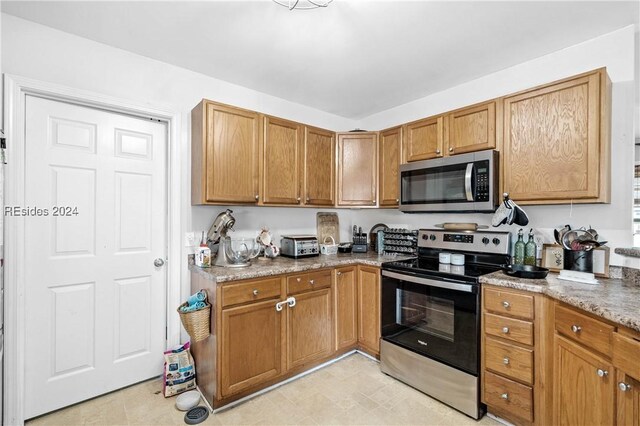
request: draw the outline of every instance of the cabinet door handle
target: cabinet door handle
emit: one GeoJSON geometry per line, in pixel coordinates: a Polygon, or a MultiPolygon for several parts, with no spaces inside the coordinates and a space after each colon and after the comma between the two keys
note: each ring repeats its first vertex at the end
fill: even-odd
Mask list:
{"type": "Polygon", "coordinates": [[[337,275],[341,275],[343,273],[339,271],[336,272],[337,275]]]}
{"type": "Polygon", "coordinates": [[[505,400],[508,400],[509,396],[508,393],[502,393],[500,397],[505,400]]]}
{"type": "Polygon", "coordinates": [[[297,199],[296,199],[299,204],[301,201],[301,197],[297,197],[297,199]]]}
{"type": "Polygon", "coordinates": [[[259,195],[255,195],[255,200],[258,201],[259,199],[259,195]]]}
{"type": "Polygon", "coordinates": [[[503,360],[503,364],[505,365],[509,365],[510,363],[510,361],[508,357],[504,357],[503,360]]]}
{"type": "Polygon", "coordinates": [[[435,152],[435,153],[439,155],[441,152],[438,148],[435,152]]]}
{"type": "Polygon", "coordinates": [[[298,281],[296,282],[300,282],[301,280],[301,279],[299,276],[296,280],[298,281]]]}
{"type": "Polygon", "coordinates": [[[578,333],[583,329],[578,325],[572,325],[571,328],[572,332],[577,333],[578,333]]]}
{"type": "Polygon", "coordinates": [[[314,280],[312,279],[313,280],[309,280],[310,285],[314,285],[314,280]]]}
{"type": "Polygon", "coordinates": [[[282,305],[287,302],[286,301],[276,302],[275,307],[276,311],[279,312],[283,310],[283,306],[282,305]]]}
{"type": "Polygon", "coordinates": [[[450,147],[449,150],[449,152],[454,152],[454,148],[452,147],[450,147]]]}
{"type": "Polygon", "coordinates": [[[292,308],[296,305],[296,301],[295,297],[292,296],[286,299],[288,300],[284,301],[286,302],[290,308],[292,308]]]}
{"type": "Polygon", "coordinates": [[[257,289],[254,289],[252,293],[253,293],[254,296],[257,296],[259,292],[257,289]]]}
{"type": "Polygon", "coordinates": [[[509,332],[509,327],[503,327],[502,330],[503,333],[508,334],[509,332]]]}
{"type": "Polygon", "coordinates": [[[399,199],[396,199],[395,202],[398,203],[399,203],[399,199]]]}
{"type": "Polygon", "coordinates": [[[597,369],[596,372],[598,376],[603,378],[608,376],[608,372],[607,370],[597,369]]]}
{"type": "Polygon", "coordinates": [[[308,196],[306,199],[307,204],[308,203],[310,202],[310,198],[308,196]]]}
{"type": "Polygon", "coordinates": [[[630,390],[632,387],[631,385],[623,382],[621,382],[618,384],[618,388],[623,392],[626,392],[630,390]]]}
{"type": "Polygon", "coordinates": [[[505,309],[508,309],[510,307],[510,303],[507,301],[503,301],[502,304],[505,309]]]}

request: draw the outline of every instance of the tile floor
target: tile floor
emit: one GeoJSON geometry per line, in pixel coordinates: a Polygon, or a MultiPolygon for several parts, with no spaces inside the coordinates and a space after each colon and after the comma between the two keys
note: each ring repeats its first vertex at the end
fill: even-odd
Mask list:
{"type": "MultiPolygon", "coordinates": [[[[230,409],[210,416],[203,424],[208,425],[446,425],[496,425],[500,424],[485,416],[478,422],[380,372],[378,364],[363,355],[353,354],[337,362],[230,409]]],[[[154,379],[35,419],[26,423],[30,426],[96,424],[101,425],[184,425],[184,413],[175,408],[175,398],[164,398],[159,391],[161,387],[160,380],[154,379]]]]}

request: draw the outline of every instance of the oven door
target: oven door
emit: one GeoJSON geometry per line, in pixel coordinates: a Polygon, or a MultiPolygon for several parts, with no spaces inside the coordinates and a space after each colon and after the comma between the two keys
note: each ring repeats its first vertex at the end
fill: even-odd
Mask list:
{"type": "Polygon", "coordinates": [[[382,270],[381,316],[381,336],[385,340],[453,367],[477,376],[479,371],[479,299],[478,286],[470,283],[438,280],[382,270]]]}

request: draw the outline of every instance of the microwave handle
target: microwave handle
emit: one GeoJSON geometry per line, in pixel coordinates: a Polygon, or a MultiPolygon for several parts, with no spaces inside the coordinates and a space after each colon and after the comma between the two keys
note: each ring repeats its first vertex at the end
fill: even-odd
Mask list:
{"type": "Polygon", "coordinates": [[[468,163],[466,168],[465,177],[465,184],[466,200],[472,202],[474,201],[474,197],[472,189],[472,183],[474,163],[468,163]]]}

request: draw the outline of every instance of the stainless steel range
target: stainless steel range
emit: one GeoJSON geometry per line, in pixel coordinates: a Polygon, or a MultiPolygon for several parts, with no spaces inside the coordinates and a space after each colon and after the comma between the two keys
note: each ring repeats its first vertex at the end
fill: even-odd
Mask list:
{"type": "Polygon", "coordinates": [[[381,323],[381,336],[380,355],[382,371],[406,383],[476,419],[483,416],[485,408],[480,401],[480,302],[479,277],[497,270],[510,261],[510,234],[506,232],[480,231],[468,232],[423,229],[418,232],[418,259],[389,262],[382,264],[381,323]],[[440,258],[445,261],[449,260],[459,264],[441,263],[440,258]]]}

